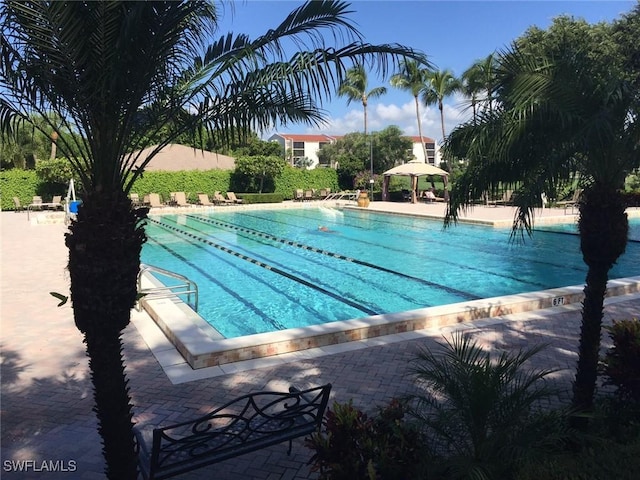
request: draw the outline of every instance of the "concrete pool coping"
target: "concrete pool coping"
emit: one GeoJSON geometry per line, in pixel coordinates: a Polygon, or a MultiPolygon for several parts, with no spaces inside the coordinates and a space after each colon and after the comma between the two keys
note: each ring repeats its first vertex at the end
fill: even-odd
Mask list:
{"type": "MultiPolygon", "coordinates": [[[[397,313],[379,315],[304,327],[227,339],[222,337],[217,331],[177,297],[147,300],[141,302],[149,315],[193,370],[213,367],[241,361],[257,359],[363,340],[422,330],[454,326],[504,316],[558,307],[580,304],[584,297],[582,285],[577,285],[534,292],[490,298],[432,307],[423,308],[397,313]]],[[[608,281],[607,298],[640,293],[640,276],[608,281]]]]}
{"type": "MultiPolygon", "coordinates": [[[[169,352],[169,363],[179,364],[185,361],[193,370],[207,369],[237,362],[281,356],[304,351],[410,332],[458,325],[485,319],[561,306],[579,304],[583,298],[583,285],[579,285],[521,294],[490,298],[440,306],[424,308],[397,313],[372,316],[305,327],[228,339],[224,338],[195,312],[177,297],[142,300],[141,304],[180,355],[169,352]]],[[[640,276],[609,281],[607,295],[611,297],[640,293],[640,276]]],[[[499,227],[511,225],[513,217],[505,220],[505,209],[498,207],[485,216],[461,219],[461,223],[474,223],[499,227]]],[[[442,211],[405,212],[407,205],[401,205],[404,211],[398,212],[389,209],[388,202],[376,202],[370,210],[378,213],[401,214],[442,220],[442,211]]],[[[575,220],[576,215],[567,215],[547,209],[547,215],[538,215],[537,224],[569,223],[575,220]]],[[[280,208],[297,208],[318,207],[318,201],[305,204],[289,204],[280,208]]],[[[155,280],[150,275],[144,279],[146,286],[151,286],[155,280]]],[[[640,209],[633,209],[629,217],[640,216],[640,209]]],[[[259,205],[251,209],[273,209],[273,206],[259,205]]],[[[343,208],[359,208],[341,204],[343,208]]],[[[162,213],[177,213],[163,209],[162,213]]],[[[234,208],[244,209],[248,206],[234,208]]]]}

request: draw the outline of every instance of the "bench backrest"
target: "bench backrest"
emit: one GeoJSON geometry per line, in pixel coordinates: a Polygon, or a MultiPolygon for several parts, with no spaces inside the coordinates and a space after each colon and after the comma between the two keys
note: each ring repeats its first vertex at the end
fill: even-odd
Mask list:
{"type": "Polygon", "coordinates": [[[261,392],[250,394],[237,398],[199,418],[153,430],[153,443],[149,465],[150,477],[164,478],[215,463],[311,433],[319,429],[329,398],[331,384],[322,386],[302,391],[292,388],[290,392],[261,392]]]}

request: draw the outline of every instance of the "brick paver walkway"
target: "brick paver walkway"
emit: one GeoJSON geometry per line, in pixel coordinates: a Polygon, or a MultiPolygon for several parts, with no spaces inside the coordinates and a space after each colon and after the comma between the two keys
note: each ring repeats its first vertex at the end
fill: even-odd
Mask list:
{"type": "MultiPolygon", "coordinates": [[[[24,214],[2,212],[0,216],[2,230],[1,327],[2,380],[1,401],[1,477],[8,479],[104,479],[100,441],[93,412],[92,390],[81,336],[73,324],[72,312],[68,305],[58,308],[50,292],[68,293],[68,275],[65,269],[66,255],[63,239],[64,225],[29,225],[24,214]],[[16,460],[57,461],[64,466],[75,465],[75,471],[54,473],[9,471],[16,460]]],[[[333,399],[340,401],[353,400],[355,405],[368,410],[410,390],[412,380],[406,376],[407,363],[418,347],[431,347],[448,331],[425,332],[422,338],[303,360],[279,366],[252,370],[175,385],[169,381],[133,324],[124,333],[125,353],[136,422],[144,424],[160,424],[196,415],[244,393],[267,389],[285,389],[291,383],[304,386],[329,382],[333,383],[333,399]]],[[[512,349],[544,342],[550,345],[536,360],[539,366],[559,368],[555,376],[565,387],[566,400],[575,362],[580,315],[575,309],[566,308],[555,311],[512,318],[508,321],[491,321],[464,327],[474,332],[481,341],[495,349],[512,349]]],[[[295,442],[291,456],[286,456],[286,446],[281,445],[225,462],[212,470],[184,475],[184,479],[211,478],[225,480],[314,478],[307,465],[311,453],[300,440],[295,442]]],[[[640,317],[640,296],[631,296],[606,306],[606,319],[640,317]]]]}

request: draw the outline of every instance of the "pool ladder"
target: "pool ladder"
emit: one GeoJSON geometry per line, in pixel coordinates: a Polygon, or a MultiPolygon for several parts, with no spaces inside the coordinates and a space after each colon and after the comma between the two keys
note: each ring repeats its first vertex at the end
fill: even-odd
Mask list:
{"type": "MultiPolygon", "coordinates": [[[[174,272],[157,267],[141,263],[139,272],[137,277],[138,293],[148,300],[164,298],[169,298],[177,296],[186,296],[186,302],[196,313],[198,309],[198,289],[197,284],[185,276],[174,272]],[[162,286],[146,288],[142,288],[142,277],[145,272],[153,273],[178,280],[180,283],[170,286],[162,286]],[[196,300],[192,301],[192,296],[196,300]]],[[[139,311],[142,308],[139,301],[137,307],[139,311]]]]}

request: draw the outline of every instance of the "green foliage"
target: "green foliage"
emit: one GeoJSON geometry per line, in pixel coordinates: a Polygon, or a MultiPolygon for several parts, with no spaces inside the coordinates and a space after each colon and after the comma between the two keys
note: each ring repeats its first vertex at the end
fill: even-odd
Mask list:
{"type": "Polygon", "coordinates": [[[412,148],[412,141],[408,138],[404,137],[402,131],[396,126],[389,126],[383,130],[366,136],[361,133],[350,133],[339,139],[335,143],[324,146],[317,154],[322,165],[338,165],[338,173],[341,188],[348,189],[359,187],[353,183],[358,173],[366,171],[371,172],[371,162],[373,158],[373,174],[380,174],[399,163],[406,162],[413,159],[412,148]]]}
{"type": "Polygon", "coordinates": [[[251,136],[242,143],[232,146],[231,151],[231,156],[235,157],[250,156],[276,156],[284,159],[284,153],[282,145],[277,142],[261,140],[254,132],[251,136]]]}
{"type": "MultiPolygon", "coordinates": [[[[245,177],[245,181],[242,190],[262,193],[267,183],[272,189],[273,180],[283,172],[286,164],[285,160],[281,157],[272,155],[268,156],[264,155],[254,155],[252,156],[245,156],[237,157],[235,163],[235,175],[245,177]]],[[[239,179],[235,179],[234,182],[239,182],[239,179]]]]}
{"type": "Polygon", "coordinates": [[[316,189],[329,188],[333,191],[339,191],[337,172],[333,169],[327,168],[318,168],[311,170],[303,170],[286,165],[282,175],[275,179],[275,193],[281,194],[284,199],[292,199],[296,189],[316,189]]]}
{"type": "Polygon", "coordinates": [[[503,479],[511,477],[520,461],[540,448],[559,424],[555,419],[540,415],[534,415],[534,405],[548,398],[554,392],[542,380],[553,371],[528,369],[526,365],[543,347],[539,346],[513,354],[504,352],[494,357],[465,335],[459,333],[441,345],[439,351],[421,349],[413,361],[410,370],[421,392],[411,396],[414,401],[412,413],[418,421],[434,452],[443,457],[441,465],[448,478],[503,479]]]}
{"type": "Polygon", "coordinates": [[[605,385],[613,385],[616,389],[616,394],[621,401],[628,401],[640,408],[640,321],[636,319],[618,321],[614,320],[612,325],[604,327],[613,342],[613,346],[607,351],[602,360],[602,372],[605,377],[605,385]]]}
{"type": "Polygon", "coordinates": [[[237,196],[243,200],[243,204],[248,204],[271,203],[282,203],[284,199],[282,194],[276,193],[244,193],[237,196]]]}
{"type": "Polygon", "coordinates": [[[209,170],[207,171],[180,171],[174,172],[160,171],[146,172],[143,176],[136,179],[131,190],[132,193],[138,193],[141,197],[150,193],[158,193],[165,199],[169,198],[170,192],[183,191],[187,193],[188,200],[195,203],[197,200],[197,194],[200,193],[212,194],[216,191],[225,191],[229,190],[231,172],[227,170],[209,170]]]}
{"type": "Polygon", "coordinates": [[[321,480],[361,480],[418,478],[427,460],[421,448],[422,442],[418,431],[404,419],[406,409],[404,404],[398,400],[393,400],[372,418],[353,406],[351,401],[345,404],[334,403],[333,409],[328,409],[324,422],[324,431],[315,433],[306,439],[306,445],[315,452],[311,460],[312,471],[319,471],[321,480]]]}
{"type": "Polygon", "coordinates": [[[0,172],[1,207],[2,211],[10,210],[14,210],[13,197],[17,197],[23,206],[31,203],[33,196],[38,194],[41,183],[34,170],[29,170],[13,169],[0,172]]]}
{"type": "Polygon", "coordinates": [[[74,177],[72,166],[66,158],[59,158],[52,160],[44,160],[39,162],[36,166],[36,173],[39,179],[43,182],[57,183],[64,184],[68,183],[70,179],[74,177]]]}

